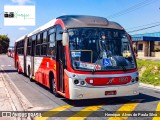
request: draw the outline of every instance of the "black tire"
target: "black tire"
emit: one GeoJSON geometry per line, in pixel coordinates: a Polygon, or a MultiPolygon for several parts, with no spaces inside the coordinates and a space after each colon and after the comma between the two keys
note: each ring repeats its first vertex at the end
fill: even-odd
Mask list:
{"type": "Polygon", "coordinates": [[[53,76],[54,75],[50,76],[50,89],[51,93],[52,93],[57,97],[59,97],[59,95],[56,90],[55,80],[53,76]]]}
{"type": "Polygon", "coordinates": [[[29,78],[31,82],[33,82],[35,81],[31,78],[33,77],[31,77],[29,78]]]}
{"type": "Polygon", "coordinates": [[[28,65],[28,77],[30,77],[30,67],[28,65]]]}
{"type": "Polygon", "coordinates": [[[20,72],[18,62],[17,65],[17,70],[18,74],[22,73],[20,72]]]}
{"type": "Polygon", "coordinates": [[[28,67],[28,76],[31,82],[35,82],[34,81],[32,78],[30,71],[30,67],[28,67]]]}

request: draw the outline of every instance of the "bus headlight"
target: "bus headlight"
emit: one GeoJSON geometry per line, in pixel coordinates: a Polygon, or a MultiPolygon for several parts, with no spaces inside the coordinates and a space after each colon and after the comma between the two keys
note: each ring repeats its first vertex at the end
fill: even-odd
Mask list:
{"type": "Polygon", "coordinates": [[[135,81],[135,79],[133,77],[131,82],[134,83],[135,81]]]}
{"type": "Polygon", "coordinates": [[[73,83],[76,85],[81,86],[85,86],[86,84],[87,83],[83,80],[80,80],[77,79],[73,80],[73,83]]]}
{"type": "Polygon", "coordinates": [[[79,80],[75,79],[77,80],[74,80],[74,84],[77,84],[75,85],[79,84],[79,80]]]}
{"type": "Polygon", "coordinates": [[[136,76],[135,81],[138,82],[139,80],[138,76],[137,78],[136,76]]]}
{"type": "Polygon", "coordinates": [[[138,82],[139,81],[139,77],[135,77],[137,78],[132,78],[131,82],[134,83],[134,82],[138,82]]]}
{"type": "Polygon", "coordinates": [[[85,81],[81,81],[80,83],[81,85],[85,85],[85,81]]]}

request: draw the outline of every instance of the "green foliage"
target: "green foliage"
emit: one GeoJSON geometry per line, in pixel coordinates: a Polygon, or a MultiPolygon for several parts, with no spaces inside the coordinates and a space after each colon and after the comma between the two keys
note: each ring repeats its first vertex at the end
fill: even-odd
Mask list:
{"type": "Polygon", "coordinates": [[[155,48],[154,51],[156,52],[160,52],[160,48],[155,48]]]}
{"type": "Polygon", "coordinates": [[[160,86],[160,62],[158,61],[141,60],[137,60],[138,68],[140,72],[144,67],[145,70],[143,72],[141,78],[140,76],[140,80],[142,83],[151,84],[156,86],[160,86]]]}
{"type": "Polygon", "coordinates": [[[10,40],[7,35],[0,35],[0,54],[5,53],[7,52],[9,45],[10,40]]]}

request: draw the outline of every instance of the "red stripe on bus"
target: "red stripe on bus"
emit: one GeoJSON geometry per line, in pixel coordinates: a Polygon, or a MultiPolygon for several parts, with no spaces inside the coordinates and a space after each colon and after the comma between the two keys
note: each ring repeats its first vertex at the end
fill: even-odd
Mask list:
{"type": "Polygon", "coordinates": [[[120,85],[129,83],[131,80],[131,76],[124,76],[122,77],[116,77],[108,78],[110,77],[106,78],[87,78],[85,79],[87,83],[92,85],[95,86],[111,85],[120,85]]]}

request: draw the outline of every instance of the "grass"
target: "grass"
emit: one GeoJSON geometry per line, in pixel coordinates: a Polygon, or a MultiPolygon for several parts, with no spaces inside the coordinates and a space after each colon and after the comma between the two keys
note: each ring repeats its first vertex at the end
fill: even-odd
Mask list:
{"type": "Polygon", "coordinates": [[[140,82],[148,84],[151,84],[155,86],[160,86],[160,62],[158,61],[142,60],[137,60],[137,63],[140,75],[140,82]]]}

